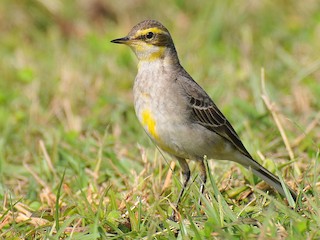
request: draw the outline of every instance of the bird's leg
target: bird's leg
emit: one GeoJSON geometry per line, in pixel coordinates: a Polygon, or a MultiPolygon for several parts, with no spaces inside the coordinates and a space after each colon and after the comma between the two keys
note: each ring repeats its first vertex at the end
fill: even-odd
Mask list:
{"type": "MultiPolygon", "coordinates": [[[[201,160],[199,164],[200,172],[200,187],[199,191],[200,189],[200,194],[203,194],[204,192],[205,186],[207,179],[206,166],[205,168],[204,160],[201,160]]],[[[198,201],[199,205],[201,205],[201,196],[199,196],[199,200],[198,201]]]]}
{"type": "Polygon", "coordinates": [[[175,215],[178,210],[180,202],[186,187],[187,187],[188,182],[190,178],[190,170],[188,164],[186,160],[182,158],[177,158],[181,167],[184,181],[183,182],[182,188],[180,192],[176,203],[175,208],[172,213],[171,219],[174,221],[176,220],[175,215]]]}

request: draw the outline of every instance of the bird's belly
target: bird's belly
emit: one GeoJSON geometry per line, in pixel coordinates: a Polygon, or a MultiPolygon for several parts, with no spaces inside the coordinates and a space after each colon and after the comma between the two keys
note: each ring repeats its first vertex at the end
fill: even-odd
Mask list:
{"type": "Polygon", "coordinates": [[[162,115],[158,110],[158,108],[153,108],[145,104],[143,108],[136,107],[136,113],[141,124],[146,132],[155,143],[161,148],[165,151],[176,156],[177,152],[177,146],[175,146],[175,142],[176,136],[178,132],[177,124],[172,121],[174,119],[170,119],[170,116],[162,115]]]}
{"type": "Polygon", "coordinates": [[[183,122],[169,116],[159,116],[157,112],[153,112],[149,109],[145,108],[139,114],[140,115],[139,119],[143,127],[147,133],[158,146],[165,151],[175,156],[193,160],[201,160],[205,155],[209,158],[222,159],[230,159],[230,157],[234,151],[231,144],[225,141],[220,136],[209,130],[199,125],[188,122],[183,122]]]}
{"type": "Polygon", "coordinates": [[[166,76],[162,76],[160,80],[160,77],[151,72],[152,78],[147,78],[143,75],[139,75],[139,79],[144,79],[148,81],[138,81],[137,78],[134,86],[134,105],[137,117],[146,132],[157,145],[164,150],[174,155],[177,153],[177,148],[175,145],[175,137],[179,129],[182,124],[181,119],[183,119],[179,114],[179,105],[177,104],[178,98],[172,98],[173,94],[177,94],[172,88],[168,88],[167,84],[165,84],[165,79],[170,79],[166,76]]]}
{"type": "Polygon", "coordinates": [[[145,82],[136,81],[134,87],[134,103],[136,114],[140,122],[144,129],[154,142],[163,150],[175,156],[188,159],[197,160],[203,159],[205,155],[209,158],[222,159],[226,159],[233,160],[229,158],[235,150],[230,143],[217,134],[196,123],[192,122],[191,115],[188,111],[183,98],[178,96],[178,92],[164,84],[154,75],[153,81],[143,81],[145,82]],[[171,98],[173,94],[175,97],[171,98]]]}

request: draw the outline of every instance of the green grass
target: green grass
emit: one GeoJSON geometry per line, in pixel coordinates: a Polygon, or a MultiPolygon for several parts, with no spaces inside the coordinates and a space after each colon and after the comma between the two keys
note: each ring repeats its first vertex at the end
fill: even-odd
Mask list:
{"type": "Polygon", "coordinates": [[[143,1],[104,3],[106,1],[13,1],[5,0],[0,3],[0,73],[0,238],[5,239],[245,239],[320,239],[319,163],[320,55],[319,33],[320,9],[317,1],[219,1],[200,3],[193,1],[163,1],[159,4],[143,1]],[[109,40],[124,36],[134,24],[148,18],[158,19],[169,29],[174,39],[182,64],[199,84],[203,86],[232,123],[253,156],[271,171],[280,173],[285,181],[300,193],[302,198],[293,210],[286,201],[241,166],[228,162],[208,161],[210,174],[202,207],[197,204],[199,196],[196,165],[192,163],[192,180],[182,201],[181,220],[177,223],[168,220],[181,186],[179,166],[171,165],[171,157],[160,153],[147,137],[134,116],[131,88],[136,71],[137,60],[129,48],[111,44],[109,40]],[[280,120],[292,152],[288,151],[270,110],[266,106],[262,98],[261,68],[265,71],[266,90],[280,120]]]}

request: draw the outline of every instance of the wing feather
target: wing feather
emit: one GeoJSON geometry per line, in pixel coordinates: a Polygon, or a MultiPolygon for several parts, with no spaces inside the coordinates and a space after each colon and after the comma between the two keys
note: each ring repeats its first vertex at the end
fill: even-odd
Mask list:
{"type": "Polygon", "coordinates": [[[230,142],[242,153],[249,158],[253,159],[249,152],[247,151],[233,127],[211,99],[201,87],[195,82],[188,79],[188,81],[183,81],[182,85],[189,101],[189,106],[192,110],[193,116],[195,122],[214,132],[230,142]]]}
{"type": "Polygon", "coordinates": [[[251,156],[246,149],[234,129],[229,122],[222,114],[218,109],[215,104],[211,104],[213,105],[205,107],[200,107],[196,105],[192,105],[193,112],[197,113],[195,114],[197,121],[200,125],[202,125],[208,129],[215,132],[229,141],[242,153],[250,158],[252,158],[251,156]]]}

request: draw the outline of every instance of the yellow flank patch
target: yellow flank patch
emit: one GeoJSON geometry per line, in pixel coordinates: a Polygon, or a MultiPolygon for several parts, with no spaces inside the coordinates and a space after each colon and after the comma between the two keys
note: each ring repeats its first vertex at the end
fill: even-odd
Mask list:
{"type": "Polygon", "coordinates": [[[151,113],[150,110],[148,110],[146,109],[142,111],[142,123],[145,128],[146,128],[148,133],[156,140],[160,139],[159,138],[158,134],[156,130],[156,122],[151,113]]]}

